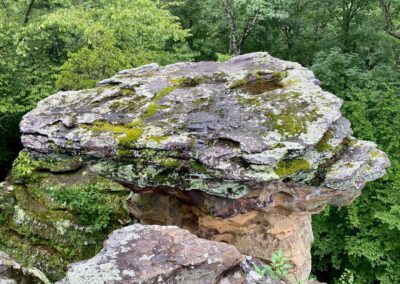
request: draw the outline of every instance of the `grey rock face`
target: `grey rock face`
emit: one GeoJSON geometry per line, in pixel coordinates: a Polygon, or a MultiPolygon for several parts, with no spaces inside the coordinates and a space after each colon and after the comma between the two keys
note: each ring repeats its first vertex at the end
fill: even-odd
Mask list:
{"type": "Polygon", "coordinates": [[[352,133],[349,122],[339,113],[342,101],[333,95],[322,90],[312,72],[296,63],[276,59],[265,53],[254,53],[236,57],[225,63],[206,62],[173,64],[163,67],[153,64],[120,72],[112,78],[100,82],[97,88],[80,91],[60,92],[40,102],[37,108],[26,115],[21,123],[22,139],[24,146],[32,151],[47,154],[55,151],[84,157],[91,170],[138,190],[157,187],[199,190],[211,195],[233,198],[245,197],[255,187],[263,187],[271,181],[291,180],[297,183],[329,188],[339,192],[338,199],[328,201],[336,205],[346,205],[358,195],[365,182],[383,176],[389,163],[385,154],[377,149],[374,143],[358,141],[351,137],[352,133]]]}
{"type": "Polygon", "coordinates": [[[229,276],[233,283],[243,283],[243,277],[240,272],[240,264],[244,259],[234,247],[227,244],[200,239],[186,231],[173,226],[146,226],[135,224],[113,232],[105,243],[102,251],[92,259],[71,265],[65,279],[61,280],[59,284],[79,284],[131,283],[191,283],[195,284],[212,283],[219,283],[229,276]]]}

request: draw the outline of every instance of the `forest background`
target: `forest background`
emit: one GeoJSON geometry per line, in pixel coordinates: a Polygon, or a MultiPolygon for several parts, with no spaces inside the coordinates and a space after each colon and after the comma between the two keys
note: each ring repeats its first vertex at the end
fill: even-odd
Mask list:
{"type": "Polygon", "coordinates": [[[275,57],[298,62],[312,69],[322,82],[322,86],[344,100],[343,112],[351,121],[357,138],[375,141],[390,157],[392,165],[387,176],[368,185],[359,199],[351,206],[344,208],[328,208],[312,220],[315,239],[313,246],[313,273],[321,281],[332,283],[400,283],[400,65],[400,0],[156,0],[0,0],[0,179],[4,178],[21,147],[18,125],[22,116],[36,105],[38,101],[60,90],[71,90],[93,87],[98,80],[109,77],[120,70],[154,62],[165,64],[181,61],[227,60],[231,55],[265,50],[275,57]]]}

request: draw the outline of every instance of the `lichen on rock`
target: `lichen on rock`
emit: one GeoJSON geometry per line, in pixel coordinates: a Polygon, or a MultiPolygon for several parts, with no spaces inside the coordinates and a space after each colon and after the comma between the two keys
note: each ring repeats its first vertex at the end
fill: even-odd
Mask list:
{"type": "Polygon", "coordinates": [[[312,72],[298,64],[274,58],[266,53],[254,53],[235,57],[224,63],[208,62],[170,64],[163,67],[153,64],[119,72],[114,77],[101,81],[95,89],[60,92],[41,101],[35,109],[25,115],[20,125],[24,149],[15,163],[8,179],[0,188],[0,248],[19,260],[28,255],[27,264],[34,262],[54,278],[59,278],[67,263],[93,255],[108,231],[127,223],[126,198],[131,190],[141,197],[130,201],[130,212],[141,221],[175,224],[192,224],[191,231],[200,235],[197,225],[204,228],[202,237],[222,240],[235,245],[244,252],[268,261],[268,254],[256,255],[249,233],[255,232],[261,241],[257,245],[269,253],[280,246],[286,247],[294,265],[290,278],[300,280],[306,279],[311,267],[309,252],[312,239],[310,216],[319,212],[328,204],[343,206],[351,203],[360,193],[366,182],[382,177],[390,163],[387,157],[373,142],[360,141],[353,137],[349,121],[340,112],[342,100],[322,90],[312,72]],[[173,210],[159,213],[163,198],[147,198],[153,194],[167,197],[167,209],[183,202],[173,210]],[[235,230],[225,229],[235,217],[235,230]],[[190,210],[192,220],[180,220],[190,210]],[[256,225],[240,223],[244,220],[255,220],[256,225]],[[157,213],[160,219],[146,218],[157,213]]]}
{"type": "MultiPolygon", "coordinates": [[[[241,254],[232,246],[226,244],[200,239],[186,231],[176,227],[162,226],[145,226],[137,224],[114,231],[105,243],[104,248],[100,253],[90,260],[71,265],[66,277],[58,284],[93,283],[197,283],[220,283],[221,279],[227,277],[227,273],[233,274],[240,269],[240,264],[243,260],[241,254]]],[[[243,276],[239,275],[243,281],[243,276]]]]}
{"type": "Polygon", "coordinates": [[[76,168],[75,158],[67,158],[63,164],[60,157],[56,158],[48,165],[48,160],[31,157],[27,158],[28,153],[23,152],[16,164],[9,179],[0,185],[0,206],[1,212],[0,225],[0,250],[9,254],[23,265],[27,267],[35,267],[46,273],[50,279],[58,279],[63,276],[67,263],[89,257],[101,249],[102,242],[111,230],[121,226],[118,221],[125,222],[129,221],[126,201],[129,191],[120,185],[83,169],[76,168]],[[24,168],[30,171],[20,171],[24,168]]]}

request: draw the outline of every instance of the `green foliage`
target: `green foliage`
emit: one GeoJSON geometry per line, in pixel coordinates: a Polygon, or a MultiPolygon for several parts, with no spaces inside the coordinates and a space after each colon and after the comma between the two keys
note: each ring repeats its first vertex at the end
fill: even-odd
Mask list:
{"type": "Polygon", "coordinates": [[[340,277],[337,281],[334,282],[337,284],[353,284],[354,282],[354,273],[351,271],[347,269],[346,268],[340,277]]]}
{"type": "Polygon", "coordinates": [[[110,77],[120,70],[128,68],[129,66],[126,61],[125,54],[119,49],[115,47],[105,48],[100,47],[92,49],[85,47],[75,53],[70,53],[67,61],[63,65],[60,70],[60,74],[56,82],[56,87],[60,89],[75,90],[80,89],[91,88],[95,86],[99,78],[105,78],[110,77]]]}
{"type": "Polygon", "coordinates": [[[216,53],[217,61],[220,62],[225,62],[229,60],[231,57],[232,59],[232,56],[228,54],[216,53]]]}
{"type": "Polygon", "coordinates": [[[57,81],[57,87],[63,89],[76,89],[93,87],[99,79],[106,78],[122,69],[154,62],[165,64],[181,60],[191,60],[192,54],[184,41],[189,35],[188,30],[183,30],[170,13],[157,7],[156,3],[148,0],[137,0],[133,1],[119,0],[106,3],[96,9],[79,7],[59,10],[44,17],[41,28],[48,29],[55,26],[79,37],[75,41],[78,48],[68,54],[68,59],[61,68],[61,72],[57,81]]]}
{"type": "Polygon", "coordinates": [[[23,181],[30,178],[32,175],[34,171],[37,166],[37,162],[34,161],[28,152],[24,151],[22,151],[19,155],[17,159],[13,162],[13,167],[12,174],[13,178],[17,181],[23,181]]]}
{"type": "Polygon", "coordinates": [[[272,253],[271,256],[271,261],[270,265],[265,264],[260,267],[259,267],[255,264],[254,263],[254,268],[257,274],[261,276],[268,275],[272,277],[274,280],[283,279],[289,275],[289,272],[292,267],[292,265],[288,263],[289,259],[287,257],[283,256],[283,252],[280,248],[276,253],[272,253]]]}
{"type": "Polygon", "coordinates": [[[354,283],[371,283],[375,281],[382,283],[400,283],[400,273],[398,269],[398,261],[400,257],[400,245],[397,238],[400,233],[400,182],[400,154],[398,150],[400,146],[400,138],[398,134],[400,130],[400,99],[399,95],[400,87],[397,83],[399,72],[393,71],[384,75],[378,72],[379,66],[371,70],[362,65],[355,66],[351,64],[336,64],[339,75],[332,71],[334,64],[325,64],[330,61],[335,62],[335,57],[342,58],[346,55],[333,51],[325,60],[321,60],[315,70],[320,78],[326,78],[323,82],[325,86],[346,100],[343,109],[345,115],[352,123],[356,138],[375,141],[381,149],[388,153],[392,162],[392,166],[385,177],[379,180],[369,183],[361,196],[350,206],[343,208],[328,208],[321,214],[314,217],[313,222],[315,241],[313,249],[314,265],[314,270],[328,274],[330,279],[337,279],[339,275],[346,275],[353,270],[354,283]],[[345,78],[349,75],[346,89],[336,83],[340,78],[345,78]]]}
{"type": "Polygon", "coordinates": [[[67,209],[77,214],[82,225],[90,226],[96,230],[101,230],[107,228],[109,224],[113,210],[107,203],[107,201],[97,189],[95,184],[90,184],[84,187],[78,186],[74,187],[60,188],[51,192],[52,197],[57,201],[65,204],[67,209]]]}

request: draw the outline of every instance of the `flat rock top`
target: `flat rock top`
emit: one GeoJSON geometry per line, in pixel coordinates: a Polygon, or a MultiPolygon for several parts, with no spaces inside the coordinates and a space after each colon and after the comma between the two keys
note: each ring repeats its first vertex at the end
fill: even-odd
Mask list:
{"type": "MultiPolygon", "coordinates": [[[[59,93],[42,101],[36,110],[26,115],[21,125],[21,129],[24,134],[39,134],[49,137],[58,146],[72,149],[77,148],[92,154],[103,149],[86,149],[79,138],[78,130],[95,130],[92,132],[106,132],[108,126],[110,132],[124,133],[111,126],[125,126],[129,129],[138,129],[135,141],[114,141],[114,135],[109,135],[110,140],[103,144],[103,148],[115,146],[109,150],[109,155],[114,155],[118,144],[127,148],[177,149],[183,151],[191,151],[192,155],[201,154],[222,144],[227,147],[232,146],[238,152],[249,154],[258,153],[271,149],[303,149],[308,146],[315,146],[334,121],[340,117],[341,100],[329,93],[322,91],[312,73],[298,64],[275,59],[263,52],[237,57],[225,63],[206,62],[192,63],[180,63],[163,67],[153,64],[134,69],[122,71],[112,78],[100,82],[98,88],[89,90],[59,93]],[[70,147],[57,140],[57,138],[72,141],[70,147]]],[[[36,148],[28,142],[25,146],[36,148]]],[[[106,151],[98,154],[103,155],[106,151]]]]}
{"type": "Polygon", "coordinates": [[[246,182],[266,182],[288,178],[297,182],[309,183],[343,189],[341,181],[351,179],[350,187],[359,188],[369,180],[382,176],[389,163],[384,153],[380,152],[373,143],[358,141],[352,138],[350,124],[340,113],[342,101],[333,95],[322,90],[312,72],[298,64],[277,59],[266,53],[254,53],[236,57],[224,63],[207,62],[174,64],[163,67],[153,64],[120,72],[112,78],[103,81],[94,89],[79,91],[60,92],[40,102],[37,108],[26,115],[21,123],[22,141],[25,147],[32,151],[48,154],[54,152],[82,156],[95,161],[91,163],[93,171],[112,178],[141,187],[152,186],[179,186],[185,189],[198,189],[212,194],[236,198],[244,195],[247,191],[246,182]],[[345,152],[347,170],[331,167],[341,158],[345,152]],[[351,147],[362,150],[350,151],[351,147]],[[357,160],[357,165],[353,165],[353,160],[357,160]]]}

